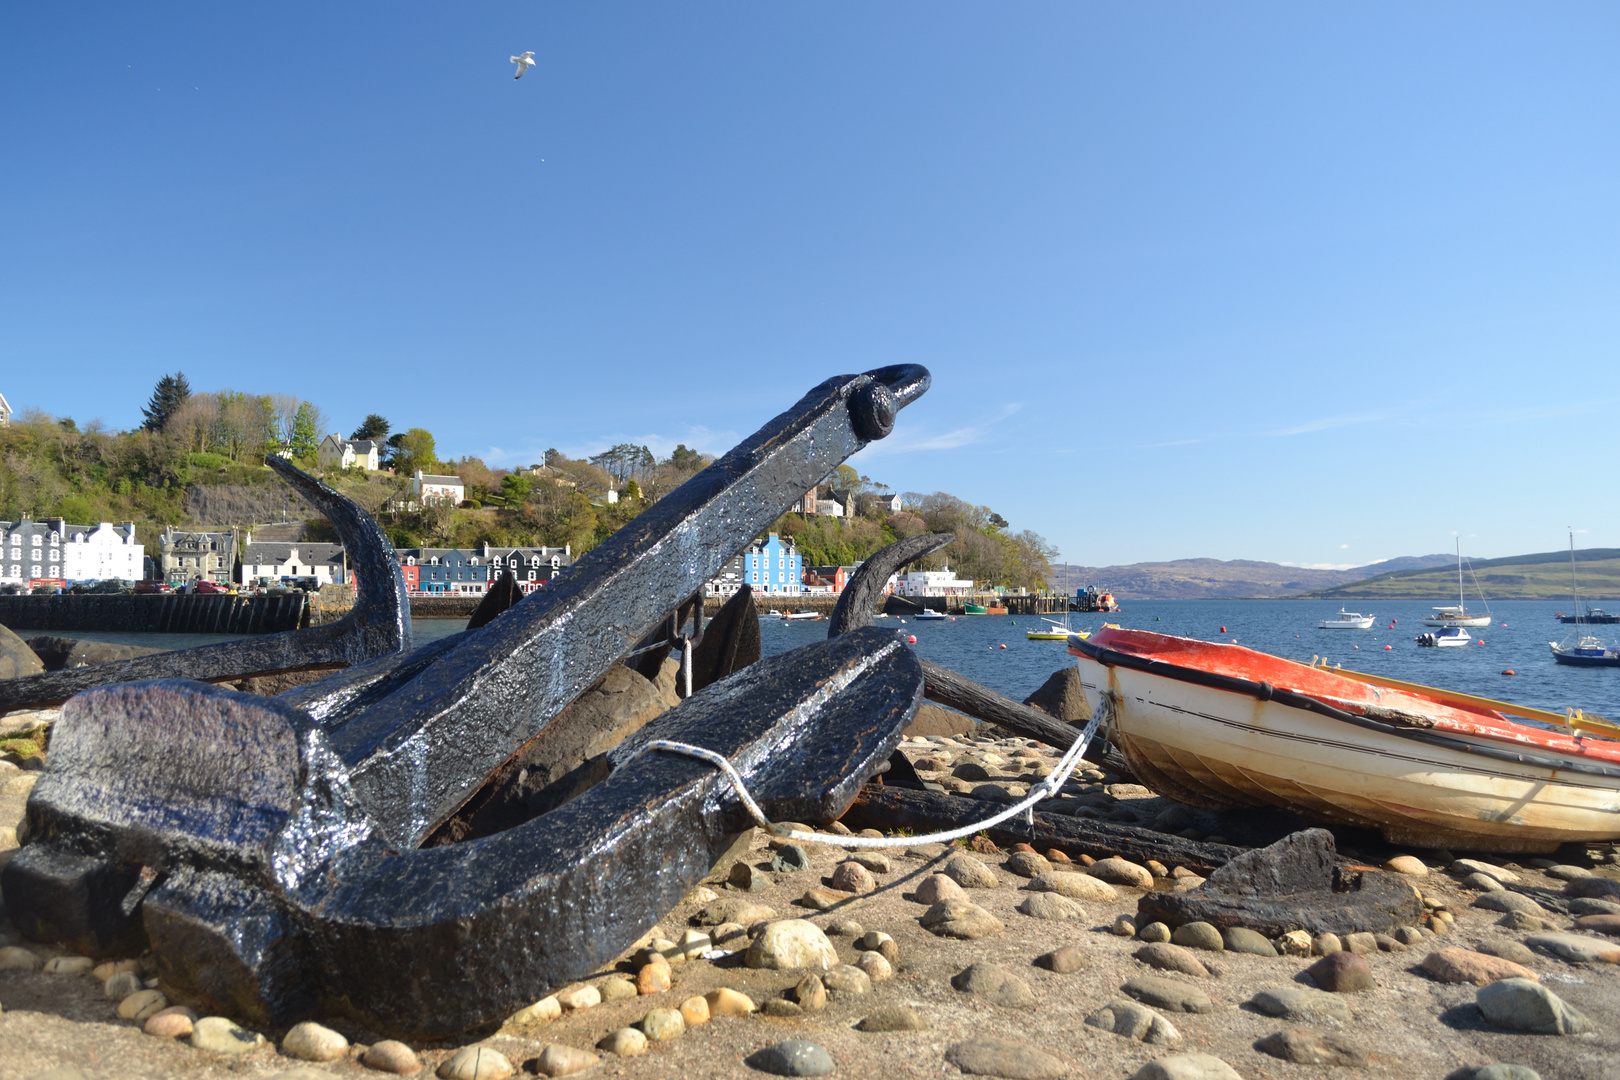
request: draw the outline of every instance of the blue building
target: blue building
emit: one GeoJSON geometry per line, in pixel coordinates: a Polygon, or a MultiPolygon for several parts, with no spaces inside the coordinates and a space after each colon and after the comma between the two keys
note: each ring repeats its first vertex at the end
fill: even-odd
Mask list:
{"type": "Polygon", "coordinates": [[[770,534],[765,541],[755,541],[746,548],[741,556],[743,563],[742,581],[752,587],[755,592],[782,595],[802,595],[802,560],[791,539],[784,540],[776,534],[770,534]]]}

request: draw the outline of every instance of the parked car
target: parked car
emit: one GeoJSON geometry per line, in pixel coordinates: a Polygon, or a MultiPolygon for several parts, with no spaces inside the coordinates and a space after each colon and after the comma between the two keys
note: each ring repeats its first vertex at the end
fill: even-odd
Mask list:
{"type": "Polygon", "coordinates": [[[195,594],[224,594],[230,591],[227,586],[207,580],[199,579],[192,584],[190,591],[195,594]]]}
{"type": "Polygon", "coordinates": [[[139,594],[170,594],[176,591],[169,583],[162,581],[142,580],[135,583],[135,592],[139,594]]]}

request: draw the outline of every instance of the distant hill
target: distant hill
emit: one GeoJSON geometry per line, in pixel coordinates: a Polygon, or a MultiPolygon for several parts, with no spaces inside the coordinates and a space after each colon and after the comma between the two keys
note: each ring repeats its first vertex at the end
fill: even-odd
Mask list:
{"type": "MultiPolygon", "coordinates": [[[[1564,601],[1567,611],[1570,594],[1570,553],[1566,550],[1483,560],[1469,560],[1486,599],[1543,599],[1564,601]]],[[[1404,569],[1338,585],[1317,587],[1309,596],[1336,599],[1454,599],[1457,587],[1454,556],[1446,557],[1453,560],[1450,569],[1404,569]]],[[[1575,552],[1581,598],[1602,601],[1620,598],[1620,549],[1591,549],[1575,552]]],[[[1474,580],[1465,573],[1465,600],[1475,597],[1474,580]]]]}
{"type": "Polygon", "coordinates": [[[1306,569],[1268,562],[1240,560],[1191,559],[1101,567],[1067,566],[1055,566],[1049,580],[1053,587],[1071,593],[1075,587],[1095,585],[1108,590],[1121,600],[1140,599],[1264,598],[1294,596],[1314,590],[1332,589],[1399,571],[1424,572],[1430,568],[1456,564],[1453,555],[1437,554],[1418,557],[1402,557],[1347,570],[1306,569]]]}

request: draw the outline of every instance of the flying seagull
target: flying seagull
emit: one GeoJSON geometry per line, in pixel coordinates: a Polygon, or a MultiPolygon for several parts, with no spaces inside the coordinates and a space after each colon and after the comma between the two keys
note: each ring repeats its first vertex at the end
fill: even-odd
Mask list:
{"type": "Polygon", "coordinates": [[[518,68],[514,78],[519,80],[527,69],[536,65],[533,51],[527,51],[519,56],[511,56],[510,61],[517,64],[518,68]]]}

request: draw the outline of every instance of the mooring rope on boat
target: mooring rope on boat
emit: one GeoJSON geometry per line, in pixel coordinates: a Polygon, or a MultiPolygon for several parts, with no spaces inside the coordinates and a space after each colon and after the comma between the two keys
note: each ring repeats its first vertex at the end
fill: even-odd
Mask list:
{"type": "Polygon", "coordinates": [[[952,830],[916,836],[890,837],[845,836],[786,828],[770,821],[751,794],[740,774],[725,756],[705,748],[673,740],[651,740],[639,747],[617,767],[622,768],[646,753],[656,750],[693,757],[713,765],[723,773],[757,824],[776,837],[850,848],[874,848],[907,847],[927,843],[946,843],[973,835],[1023,813],[1033,826],[1033,808],[1039,802],[1057,793],[1077,765],[1099,727],[1100,715],[1092,719],[1047,776],[1034,785],[1024,799],[980,822],[952,830]]]}

